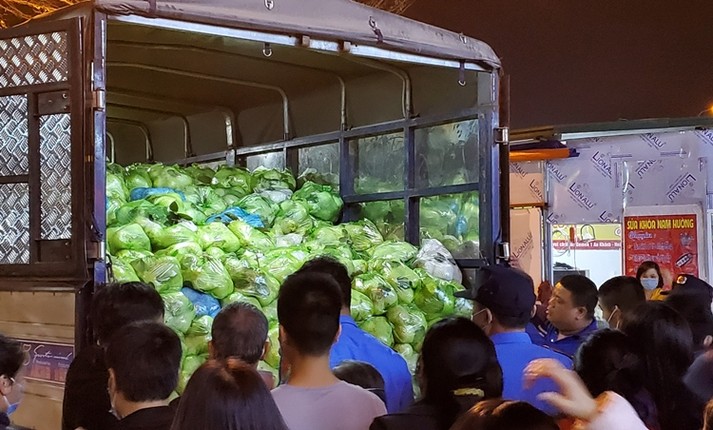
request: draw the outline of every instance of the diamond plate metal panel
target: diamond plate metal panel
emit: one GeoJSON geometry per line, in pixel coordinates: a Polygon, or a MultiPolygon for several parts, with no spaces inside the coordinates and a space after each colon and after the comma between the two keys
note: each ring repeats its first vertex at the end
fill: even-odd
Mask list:
{"type": "Polygon", "coordinates": [[[71,181],[71,123],[69,114],[57,114],[40,117],[40,169],[41,191],[41,239],[46,240],[71,239],[72,198],[71,181]]]}
{"type": "Polygon", "coordinates": [[[30,259],[29,206],[29,184],[19,183],[17,184],[0,184],[0,233],[0,264],[28,264],[30,259]]]}
{"type": "Polygon", "coordinates": [[[0,87],[3,88],[67,81],[69,72],[68,55],[68,38],[66,32],[53,32],[50,33],[0,40],[0,87]]]}
{"type": "Polygon", "coordinates": [[[12,95],[10,96],[0,97],[0,176],[4,176],[23,175],[28,173],[28,133],[27,110],[27,97],[24,95],[12,95]]]}

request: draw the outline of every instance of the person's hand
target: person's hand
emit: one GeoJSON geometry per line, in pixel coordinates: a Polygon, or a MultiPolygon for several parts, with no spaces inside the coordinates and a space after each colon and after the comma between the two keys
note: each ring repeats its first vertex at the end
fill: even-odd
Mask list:
{"type": "Polygon", "coordinates": [[[553,359],[538,359],[531,362],[525,369],[524,376],[526,388],[530,388],[536,379],[543,378],[551,378],[559,387],[561,392],[546,392],[539,394],[538,398],[551,404],[565,414],[590,422],[597,415],[597,404],[579,377],[574,371],[567,369],[559,362],[553,359]]]}

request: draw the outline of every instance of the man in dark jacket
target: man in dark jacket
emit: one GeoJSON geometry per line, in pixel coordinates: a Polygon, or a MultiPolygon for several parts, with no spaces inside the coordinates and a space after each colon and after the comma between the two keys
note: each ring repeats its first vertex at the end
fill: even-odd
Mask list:
{"type": "Polygon", "coordinates": [[[112,337],[106,352],[106,362],[109,374],[108,390],[113,413],[120,419],[115,430],[170,430],[174,415],[174,409],[168,406],[168,399],[178,384],[178,374],[181,362],[181,346],[180,339],[171,329],[160,323],[147,321],[132,324],[121,329],[112,337]]]}
{"type": "Polygon", "coordinates": [[[109,412],[111,407],[107,390],[109,374],[104,361],[104,351],[106,343],[117,330],[131,323],[146,320],[163,321],[164,307],[161,297],[151,286],[136,282],[123,284],[111,284],[100,288],[93,299],[90,314],[98,344],[82,350],[75,358],[68,370],[64,392],[62,430],[74,430],[81,427],[87,430],[111,430],[118,420],[109,412]]]}

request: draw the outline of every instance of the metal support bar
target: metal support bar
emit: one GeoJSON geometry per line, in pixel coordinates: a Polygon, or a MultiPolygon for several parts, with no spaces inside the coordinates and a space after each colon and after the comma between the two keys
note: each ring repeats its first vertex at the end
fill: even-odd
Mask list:
{"type": "Polygon", "coordinates": [[[147,108],[110,102],[108,105],[131,110],[131,109],[160,114],[174,115],[182,120],[184,131],[184,154],[186,158],[191,157],[194,155],[191,144],[190,125],[187,117],[180,112],[176,111],[169,111],[157,109],[147,108]]]}
{"type": "Polygon", "coordinates": [[[111,163],[115,163],[116,152],[115,147],[115,140],[112,133],[111,133],[107,131],[106,135],[108,139],[108,144],[110,148],[110,161],[111,163]]]}
{"type": "Polygon", "coordinates": [[[138,121],[114,117],[107,117],[107,122],[111,122],[133,126],[139,128],[144,136],[145,140],[146,160],[147,162],[151,162],[154,160],[152,143],[151,142],[150,131],[146,125],[138,121]]]}
{"type": "Polygon", "coordinates": [[[342,58],[352,62],[376,69],[388,72],[400,78],[403,84],[402,93],[402,113],[404,118],[408,119],[412,117],[412,84],[410,76],[406,71],[394,66],[380,62],[380,61],[346,55],[342,55],[342,58]]]}
{"type": "Polygon", "coordinates": [[[203,53],[209,53],[245,59],[262,62],[268,62],[272,65],[277,64],[307,70],[311,70],[316,72],[330,75],[338,80],[340,87],[341,104],[340,109],[340,130],[346,130],[348,126],[346,91],[346,84],[343,78],[339,74],[322,69],[274,60],[274,56],[268,59],[235,53],[216,49],[204,48],[182,44],[157,44],[144,42],[126,41],[111,41],[112,46],[123,46],[131,48],[139,48],[174,51],[181,52],[189,51],[203,53]]]}
{"type": "Polygon", "coordinates": [[[357,203],[392,200],[406,198],[422,198],[450,194],[458,194],[462,193],[480,191],[480,187],[478,183],[468,183],[464,184],[426,188],[419,188],[400,191],[386,192],[366,194],[343,194],[342,198],[347,203],[357,203]]]}
{"type": "Polygon", "coordinates": [[[107,62],[107,67],[118,67],[133,68],[158,72],[199,79],[209,80],[243,86],[268,90],[278,92],[283,102],[283,127],[284,139],[288,141],[291,136],[289,109],[289,100],[285,91],[281,88],[276,86],[245,81],[229,78],[185,71],[171,68],[147,65],[136,63],[112,62],[107,62]]]}
{"type": "Polygon", "coordinates": [[[235,144],[237,136],[237,124],[235,112],[230,108],[226,106],[216,105],[210,105],[186,101],[182,99],[160,96],[155,95],[139,91],[129,90],[117,88],[109,88],[109,94],[116,94],[129,97],[142,99],[157,103],[183,104],[194,108],[197,107],[218,111],[222,113],[226,122],[226,129],[227,147],[232,148],[235,144]]]}

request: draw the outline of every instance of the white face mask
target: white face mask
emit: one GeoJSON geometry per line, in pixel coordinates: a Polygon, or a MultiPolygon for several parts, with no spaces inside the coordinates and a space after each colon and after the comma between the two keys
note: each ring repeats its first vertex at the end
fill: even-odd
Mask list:
{"type": "Polygon", "coordinates": [[[653,290],[657,288],[659,284],[659,279],[655,278],[641,278],[640,283],[641,281],[641,284],[645,290],[653,290]]]}

